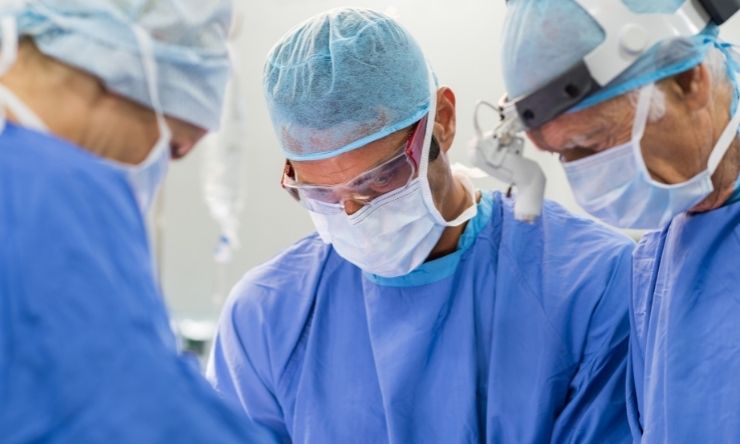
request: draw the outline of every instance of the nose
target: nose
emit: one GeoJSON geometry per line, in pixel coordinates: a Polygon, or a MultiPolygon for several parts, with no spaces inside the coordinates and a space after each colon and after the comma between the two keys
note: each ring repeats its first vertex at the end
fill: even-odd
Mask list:
{"type": "Polygon", "coordinates": [[[350,216],[360,210],[360,209],[365,205],[357,201],[348,199],[348,200],[343,201],[343,206],[345,213],[349,216],[350,216]]]}
{"type": "Polygon", "coordinates": [[[172,117],[166,116],[165,119],[171,131],[172,136],[170,146],[172,157],[174,159],[179,159],[184,157],[190,153],[197,145],[200,140],[206,135],[207,130],[172,117]]]}

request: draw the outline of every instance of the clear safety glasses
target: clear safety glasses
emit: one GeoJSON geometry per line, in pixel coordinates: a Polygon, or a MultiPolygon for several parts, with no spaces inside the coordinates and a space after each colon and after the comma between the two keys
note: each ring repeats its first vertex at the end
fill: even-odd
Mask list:
{"type": "Polygon", "coordinates": [[[407,185],[416,175],[422,150],[426,117],[417,123],[411,135],[399,149],[399,153],[375,167],[342,184],[327,186],[300,183],[290,162],[286,161],[281,183],[282,187],[295,199],[310,211],[322,214],[334,214],[344,211],[344,202],[351,201],[364,205],[385,194],[407,185]]]}

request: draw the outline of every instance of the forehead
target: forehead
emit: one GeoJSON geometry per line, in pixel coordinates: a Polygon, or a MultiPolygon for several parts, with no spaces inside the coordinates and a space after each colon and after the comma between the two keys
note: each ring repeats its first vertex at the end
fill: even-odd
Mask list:
{"type": "Polygon", "coordinates": [[[357,149],[327,159],[306,161],[291,161],[298,177],[301,182],[325,185],[339,184],[348,181],[388,159],[400,150],[410,135],[414,127],[412,126],[393,133],[357,149]]]}
{"type": "Polygon", "coordinates": [[[609,139],[612,135],[624,130],[624,126],[631,124],[634,111],[627,96],[621,96],[579,111],[564,114],[536,129],[529,131],[528,135],[542,148],[554,151],[558,151],[578,146],[582,147],[588,145],[598,145],[600,141],[609,139]]]}

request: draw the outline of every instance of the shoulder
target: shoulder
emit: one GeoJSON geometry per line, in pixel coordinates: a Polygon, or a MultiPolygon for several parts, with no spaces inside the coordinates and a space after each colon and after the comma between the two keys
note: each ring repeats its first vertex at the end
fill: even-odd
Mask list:
{"type": "Polygon", "coordinates": [[[0,131],[0,153],[1,165],[10,172],[9,167],[15,167],[24,169],[33,168],[37,171],[66,173],[82,171],[90,168],[95,169],[102,169],[103,163],[99,161],[97,156],[55,135],[43,133],[9,123],[0,131]]]}
{"type": "Polygon", "coordinates": [[[532,223],[517,221],[514,217],[514,200],[495,193],[493,197],[495,207],[500,208],[497,215],[500,221],[502,246],[514,255],[530,258],[534,255],[552,259],[561,259],[571,265],[574,270],[577,263],[592,263],[598,260],[616,261],[629,260],[635,245],[633,240],[616,230],[599,222],[573,214],[559,204],[548,200],[544,202],[542,215],[532,223]]]}
{"type": "Polygon", "coordinates": [[[575,242],[582,243],[586,246],[598,246],[594,243],[600,243],[600,247],[594,249],[597,251],[608,252],[612,250],[631,253],[635,245],[634,241],[624,234],[600,222],[587,218],[575,215],[567,210],[559,204],[551,201],[546,201],[543,213],[543,229],[548,231],[557,239],[561,239],[565,242],[575,242]]]}
{"type": "Polygon", "coordinates": [[[81,305],[96,310],[96,318],[103,322],[107,311],[117,307],[106,315],[110,318],[124,312],[136,312],[144,316],[149,305],[138,307],[139,301],[154,301],[155,289],[144,222],[124,176],[97,158],[62,140],[9,124],[0,135],[0,237],[4,248],[0,257],[0,272],[4,272],[11,286],[10,297],[22,294],[28,307],[43,307],[56,327],[63,329],[63,323],[69,319],[51,315],[56,308],[81,305]],[[100,296],[91,299],[91,294],[100,296]]]}
{"type": "Polygon", "coordinates": [[[299,326],[306,322],[316,295],[316,289],[320,281],[337,269],[352,266],[337,255],[330,245],[325,244],[318,235],[314,233],[300,240],[272,259],[248,271],[232,290],[224,308],[222,322],[230,323],[236,329],[246,327],[248,320],[255,321],[259,319],[272,321],[261,325],[266,329],[285,325],[299,326]]]}
{"type": "Polygon", "coordinates": [[[325,244],[315,233],[300,240],[270,260],[248,271],[241,279],[233,289],[229,299],[229,306],[255,305],[270,304],[275,299],[283,299],[300,298],[299,294],[307,290],[311,284],[319,279],[331,257],[336,256],[330,245],[325,244]]]}
{"type": "Polygon", "coordinates": [[[114,220],[119,221],[117,226],[140,219],[134,197],[123,174],[92,154],[64,140],[17,126],[8,124],[0,135],[0,175],[3,179],[3,185],[0,190],[5,212],[13,215],[14,219],[26,226],[40,223],[46,226],[82,219],[96,219],[101,225],[114,220]]]}
{"type": "MultiPolygon", "coordinates": [[[[229,388],[233,383],[226,362],[237,362],[250,367],[264,385],[273,387],[273,375],[280,375],[295,352],[311,323],[321,281],[331,280],[331,274],[337,270],[345,270],[352,265],[340,258],[329,245],[324,244],[315,233],[296,243],[273,259],[247,272],[232,291],[222,311],[209,369],[209,376],[221,392],[239,391],[236,387],[229,388]]],[[[251,374],[246,369],[244,374],[235,376],[239,386],[245,384],[242,380],[249,379],[251,374]]]]}

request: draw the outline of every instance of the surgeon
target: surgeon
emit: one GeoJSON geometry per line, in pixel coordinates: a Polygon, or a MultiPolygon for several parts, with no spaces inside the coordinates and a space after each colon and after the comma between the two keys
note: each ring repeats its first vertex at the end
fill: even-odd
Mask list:
{"type": "Polygon", "coordinates": [[[222,317],[207,375],[224,397],[239,402],[250,418],[279,436],[283,442],[318,443],[454,443],[629,442],[624,390],[628,336],[627,305],[632,242],[601,225],[572,216],[554,203],[546,203],[542,216],[530,225],[514,219],[513,201],[497,193],[477,191],[467,178],[451,168],[448,154],[455,140],[457,103],[452,89],[439,86],[420,48],[410,34],[391,18],[371,10],[343,8],[319,14],[289,32],[269,53],[263,74],[264,91],[279,145],[286,159],[281,184],[309,213],[318,232],[301,240],[272,260],[247,273],[233,291],[222,317]]]}
{"type": "Polygon", "coordinates": [[[234,407],[223,401],[189,363],[179,357],[156,278],[144,220],[170,160],[186,155],[207,130],[215,129],[230,68],[225,42],[231,15],[230,1],[124,1],[44,0],[0,9],[2,44],[0,50],[0,340],[0,443],[257,443],[270,441],[234,407]]]}
{"type": "Polygon", "coordinates": [[[591,214],[615,226],[652,230],[642,239],[634,255],[633,292],[630,302],[631,339],[628,380],[628,405],[634,442],[652,443],[740,442],[740,266],[740,154],[738,90],[739,60],[737,50],[718,38],[718,25],[735,13],[731,2],[656,0],[594,2],[567,0],[518,0],[510,2],[502,44],[505,79],[509,100],[531,124],[527,133],[540,148],[559,154],[577,200],[591,214]],[[547,102],[549,110],[537,106],[547,102]]]}

